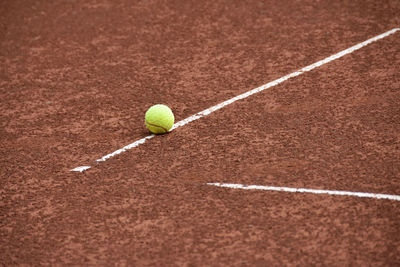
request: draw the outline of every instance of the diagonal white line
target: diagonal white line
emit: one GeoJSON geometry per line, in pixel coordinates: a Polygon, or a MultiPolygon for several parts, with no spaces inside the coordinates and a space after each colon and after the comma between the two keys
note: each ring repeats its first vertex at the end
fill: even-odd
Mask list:
{"type": "MultiPolygon", "coordinates": [[[[184,125],[208,115],[215,111],[220,109],[239,100],[243,99],[277,85],[289,79],[300,75],[304,73],[312,70],[325,64],[342,57],[355,51],[371,43],[386,37],[400,30],[400,28],[396,28],[391,30],[369,39],[363,42],[353,46],[319,61],[305,67],[299,70],[284,76],[280,78],[232,98],[225,101],[193,115],[176,123],[171,130],[173,130],[184,125]]],[[[106,155],[101,158],[96,160],[98,162],[106,161],[108,159],[144,143],[149,139],[153,138],[155,135],[149,135],[111,153],[106,155]]],[[[90,166],[81,166],[70,170],[81,172],[90,168],[90,166]]]]}
{"type": "Polygon", "coordinates": [[[236,189],[251,190],[255,190],[278,191],[289,192],[302,193],[325,194],[333,195],[348,196],[362,197],[369,198],[382,199],[386,199],[400,201],[400,195],[377,194],[375,193],[354,192],[346,191],[326,190],[312,189],[301,188],[279,187],[270,186],[250,185],[237,184],[221,183],[206,183],[209,185],[220,187],[236,189]]]}

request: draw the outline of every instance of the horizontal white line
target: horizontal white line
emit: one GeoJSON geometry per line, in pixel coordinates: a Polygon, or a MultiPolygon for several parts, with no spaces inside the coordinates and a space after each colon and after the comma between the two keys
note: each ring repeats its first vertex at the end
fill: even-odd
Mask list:
{"type": "Polygon", "coordinates": [[[86,170],[91,168],[91,166],[79,166],[81,167],[77,167],[71,170],[72,171],[78,172],[82,172],[86,170]]]}
{"type": "MultiPolygon", "coordinates": [[[[215,111],[220,109],[239,100],[243,99],[277,85],[291,78],[298,76],[339,58],[345,55],[353,52],[369,44],[378,40],[386,37],[400,30],[400,28],[396,28],[391,30],[367,40],[326,58],[280,78],[232,98],[195,114],[189,117],[178,122],[172,127],[171,131],[177,128],[185,125],[191,122],[208,115],[215,111]]],[[[119,154],[135,147],[146,142],[146,140],[150,139],[154,137],[154,135],[150,135],[126,146],[102,157],[102,158],[95,160],[98,162],[106,161],[106,160],[119,154]]],[[[80,171],[83,166],[72,169],[71,171],[80,171]]],[[[90,166],[84,166],[87,167],[85,170],[90,168],[90,166]]]]}
{"type": "Polygon", "coordinates": [[[300,188],[278,187],[271,186],[249,185],[238,184],[220,183],[206,183],[209,185],[220,187],[248,190],[257,190],[278,191],[289,192],[302,193],[325,194],[334,195],[349,196],[362,197],[380,199],[386,199],[400,201],[400,195],[378,194],[374,193],[352,192],[348,191],[325,190],[300,188]]]}

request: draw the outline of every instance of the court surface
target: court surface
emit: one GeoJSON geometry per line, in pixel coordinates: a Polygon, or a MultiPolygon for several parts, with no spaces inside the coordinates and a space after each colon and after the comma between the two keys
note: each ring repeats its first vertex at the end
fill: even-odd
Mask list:
{"type": "Polygon", "coordinates": [[[0,3],[0,136],[1,140],[0,187],[0,264],[7,266],[17,265],[218,266],[354,265],[393,266],[400,264],[400,16],[400,1],[160,1],[98,1],[7,1],[0,3]],[[152,104],[165,103],[175,112],[176,127],[167,135],[151,136],[144,126],[144,113],[152,104]]]}

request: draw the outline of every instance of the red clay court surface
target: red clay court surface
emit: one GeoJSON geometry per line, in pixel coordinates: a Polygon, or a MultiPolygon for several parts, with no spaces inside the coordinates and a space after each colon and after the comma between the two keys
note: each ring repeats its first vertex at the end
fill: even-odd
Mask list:
{"type": "Polygon", "coordinates": [[[144,113],[152,104],[163,103],[172,108],[178,121],[328,57],[338,52],[400,26],[400,4],[399,0],[377,1],[193,1],[103,1],[1,1],[0,6],[0,135],[1,139],[0,188],[0,264],[6,266],[22,265],[179,266],[273,266],[295,265],[362,266],[400,266],[400,201],[393,199],[361,198],[354,196],[250,190],[215,187],[207,183],[222,183],[316,189],[400,195],[400,30],[331,62],[227,106],[208,115],[100,163],[94,161],[149,134],[144,125],[144,113]],[[93,166],[83,173],[70,170],[83,165],[93,166]]]}

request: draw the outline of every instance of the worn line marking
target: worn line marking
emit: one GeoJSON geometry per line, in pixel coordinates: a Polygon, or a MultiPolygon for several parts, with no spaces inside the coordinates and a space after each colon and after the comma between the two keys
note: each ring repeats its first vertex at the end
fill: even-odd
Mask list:
{"type": "MultiPolygon", "coordinates": [[[[208,115],[215,111],[220,109],[239,100],[243,99],[277,85],[289,79],[300,75],[304,73],[312,70],[325,64],[342,57],[347,54],[349,54],[369,44],[378,40],[386,37],[400,30],[400,28],[396,28],[391,30],[369,39],[363,42],[353,46],[319,61],[305,67],[299,70],[294,72],[268,83],[232,98],[195,114],[189,117],[178,122],[172,127],[171,131],[177,128],[185,125],[191,122],[208,115]]],[[[155,135],[149,135],[109,154],[102,157],[102,158],[95,160],[98,162],[106,161],[108,159],[144,143],[149,139],[153,138],[155,135]]],[[[90,166],[81,166],[70,170],[73,171],[82,172],[90,168],[90,166]]]]}
{"type": "Polygon", "coordinates": [[[297,193],[303,193],[324,194],[335,195],[360,197],[380,199],[386,199],[400,201],[400,195],[377,194],[375,193],[354,192],[346,191],[326,190],[312,189],[300,188],[278,187],[271,186],[249,185],[238,184],[220,183],[206,183],[209,185],[220,187],[237,189],[250,190],[258,190],[275,191],[279,191],[297,193]]]}

